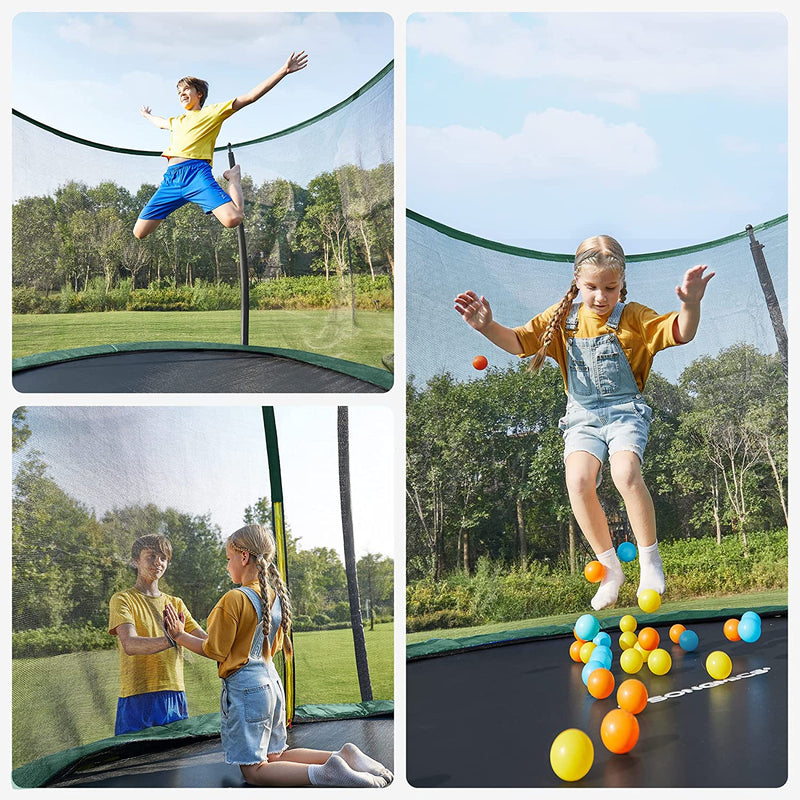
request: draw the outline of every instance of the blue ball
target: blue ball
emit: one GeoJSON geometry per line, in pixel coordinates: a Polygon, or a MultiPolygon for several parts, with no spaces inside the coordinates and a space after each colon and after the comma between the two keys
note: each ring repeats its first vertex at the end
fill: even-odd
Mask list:
{"type": "Polygon", "coordinates": [[[595,669],[602,668],[606,668],[604,664],[592,657],[582,670],[582,680],[584,685],[588,687],[588,679],[590,675],[595,669]]]}
{"type": "Polygon", "coordinates": [[[743,620],[749,619],[753,620],[760,628],[761,624],[761,619],[759,615],[755,612],[751,611],[746,611],[742,616],[740,621],[745,621],[743,620]]]}
{"type": "Polygon", "coordinates": [[[599,646],[603,646],[610,647],[611,643],[611,638],[609,634],[602,631],[596,635],[592,641],[599,646]]]}
{"type": "Polygon", "coordinates": [[[627,541],[620,544],[617,549],[617,555],[620,560],[624,562],[629,562],[634,560],[637,555],[637,547],[632,543],[627,541]]]}
{"type": "Polygon", "coordinates": [[[699,641],[698,635],[693,631],[687,629],[680,634],[679,641],[679,646],[686,651],[693,651],[698,647],[699,641]]]}
{"type": "Polygon", "coordinates": [[[610,669],[613,662],[613,655],[610,647],[603,645],[598,645],[592,652],[590,659],[590,661],[595,660],[600,662],[605,668],[610,669]]]}
{"type": "Polygon", "coordinates": [[[747,617],[743,616],[738,625],[738,633],[741,640],[748,643],[752,643],[758,640],[761,634],[761,626],[760,619],[757,621],[751,617],[747,617]]]}
{"type": "Polygon", "coordinates": [[[574,632],[582,641],[592,641],[600,630],[600,623],[595,617],[589,614],[585,614],[578,618],[575,625],[574,632]]]}

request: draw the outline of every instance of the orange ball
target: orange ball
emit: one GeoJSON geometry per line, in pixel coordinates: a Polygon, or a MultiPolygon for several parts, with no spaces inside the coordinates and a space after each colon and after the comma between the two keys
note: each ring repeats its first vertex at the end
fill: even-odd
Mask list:
{"type": "Polygon", "coordinates": [[[600,733],[603,743],[608,750],[614,753],[621,754],[629,752],[637,743],[639,736],[639,724],[635,715],[625,709],[619,708],[608,712],[602,721],[600,733]]]}
{"type": "Polygon", "coordinates": [[[478,370],[484,370],[488,365],[488,360],[484,355],[479,355],[474,357],[473,362],[473,367],[478,370]]]}
{"type": "Polygon", "coordinates": [[[587,687],[591,695],[598,699],[603,699],[611,695],[614,689],[615,683],[614,677],[610,670],[603,668],[597,668],[591,672],[587,680],[587,687]]]}
{"type": "Polygon", "coordinates": [[[581,662],[580,650],[583,644],[580,640],[576,640],[570,645],[569,652],[571,659],[576,662],[581,662]]]}
{"type": "Polygon", "coordinates": [[[605,573],[605,567],[598,561],[595,560],[591,561],[585,566],[584,571],[585,578],[592,583],[597,583],[601,581],[605,573]]]}
{"type": "Polygon", "coordinates": [[[638,641],[640,645],[644,650],[651,651],[657,648],[660,642],[660,637],[657,631],[651,627],[645,627],[640,630],[638,637],[638,641]]]}
{"type": "Polygon", "coordinates": [[[647,705],[648,699],[648,692],[643,682],[637,679],[627,679],[621,683],[618,689],[616,697],[619,707],[635,715],[641,713],[647,705]]]}
{"type": "Polygon", "coordinates": [[[673,643],[678,644],[679,642],[680,636],[686,629],[684,625],[680,624],[675,624],[670,628],[669,635],[670,639],[673,643]]]}
{"type": "Polygon", "coordinates": [[[729,619],[724,623],[723,631],[726,638],[731,641],[740,641],[740,636],[738,632],[738,627],[739,621],[736,619],[729,619]]]}

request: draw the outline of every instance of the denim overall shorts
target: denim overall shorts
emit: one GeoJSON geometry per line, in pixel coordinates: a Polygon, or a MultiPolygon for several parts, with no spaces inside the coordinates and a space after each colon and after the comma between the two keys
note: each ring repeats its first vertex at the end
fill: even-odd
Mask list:
{"type": "MultiPolygon", "coordinates": [[[[221,720],[221,738],[226,764],[256,764],[266,761],[269,754],[282,753],[287,747],[285,698],[283,686],[271,659],[265,661],[262,657],[264,637],[261,625],[262,605],[260,596],[248,587],[236,587],[247,596],[256,610],[258,621],[247,663],[231,675],[223,679],[220,702],[221,720]]],[[[271,628],[270,647],[281,621],[281,610],[280,599],[276,597],[271,610],[271,628]]]]}
{"type": "Polygon", "coordinates": [[[571,307],[566,324],[568,373],[567,388],[568,400],[565,416],[558,422],[565,442],[564,459],[574,451],[585,451],[595,456],[602,465],[610,455],[620,451],[634,451],[642,462],[653,414],[645,401],[637,385],[629,362],[620,344],[616,333],[625,303],[617,303],[606,323],[609,332],[593,338],[578,338],[574,334],[577,329],[580,302],[574,302],[571,307]]]}

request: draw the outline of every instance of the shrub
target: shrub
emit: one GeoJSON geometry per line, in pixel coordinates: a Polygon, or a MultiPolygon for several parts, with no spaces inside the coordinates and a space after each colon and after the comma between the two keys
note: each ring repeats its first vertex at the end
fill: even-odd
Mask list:
{"type": "Polygon", "coordinates": [[[192,288],[187,286],[161,285],[154,283],[145,289],[139,289],[131,291],[127,306],[127,310],[150,311],[158,311],[193,310],[192,288]]]}
{"type": "Polygon", "coordinates": [[[109,635],[105,628],[99,628],[87,623],[82,626],[63,626],[17,631],[12,632],[12,658],[53,656],[66,653],[116,648],[116,638],[109,635]]]}

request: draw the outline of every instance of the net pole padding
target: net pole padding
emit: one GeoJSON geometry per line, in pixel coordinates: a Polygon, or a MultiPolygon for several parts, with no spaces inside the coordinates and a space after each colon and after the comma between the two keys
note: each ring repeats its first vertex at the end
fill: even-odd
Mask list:
{"type": "Polygon", "coordinates": [[[779,355],[784,374],[788,377],[788,337],[779,303],[774,286],[763,251],[764,247],[755,237],[753,226],[749,224],[745,228],[750,240],[750,249],[774,331],[779,355]]]}
{"type": "MultiPolygon", "coordinates": [[[[286,532],[284,516],[282,483],[276,421],[275,423],[274,407],[266,406],[261,408],[266,443],[272,514],[272,523],[276,546],[276,565],[286,585],[289,585],[286,532]]],[[[288,656],[284,653],[284,687],[286,698],[286,710],[287,724],[291,724],[294,715],[295,703],[295,684],[294,653],[292,647],[292,654],[288,656]]]]}
{"type": "Polygon", "coordinates": [[[339,471],[340,496],[345,564],[353,639],[358,679],[362,703],[373,699],[366,649],[365,636],[361,616],[360,597],[357,579],[351,501],[349,458],[349,423],[347,407],[338,407],[337,412],[338,455],[339,471]]]}
{"type": "MultiPolygon", "coordinates": [[[[241,332],[240,336],[241,344],[245,346],[249,344],[249,280],[244,221],[237,227],[238,245],[239,249],[241,300],[241,332]]],[[[236,164],[231,143],[228,143],[228,155],[229,165],[232,169],[236,164]]]]}
{"type": "Polygon", "coordinates": [[[349,225],[345,217],[345,230],[347,250],[347,255],[350,278],[351,306],[351,321],[353,325],[355,325],[356,319],[356,312],[355,293],[353,271],[350,240],[349,225]]]}

